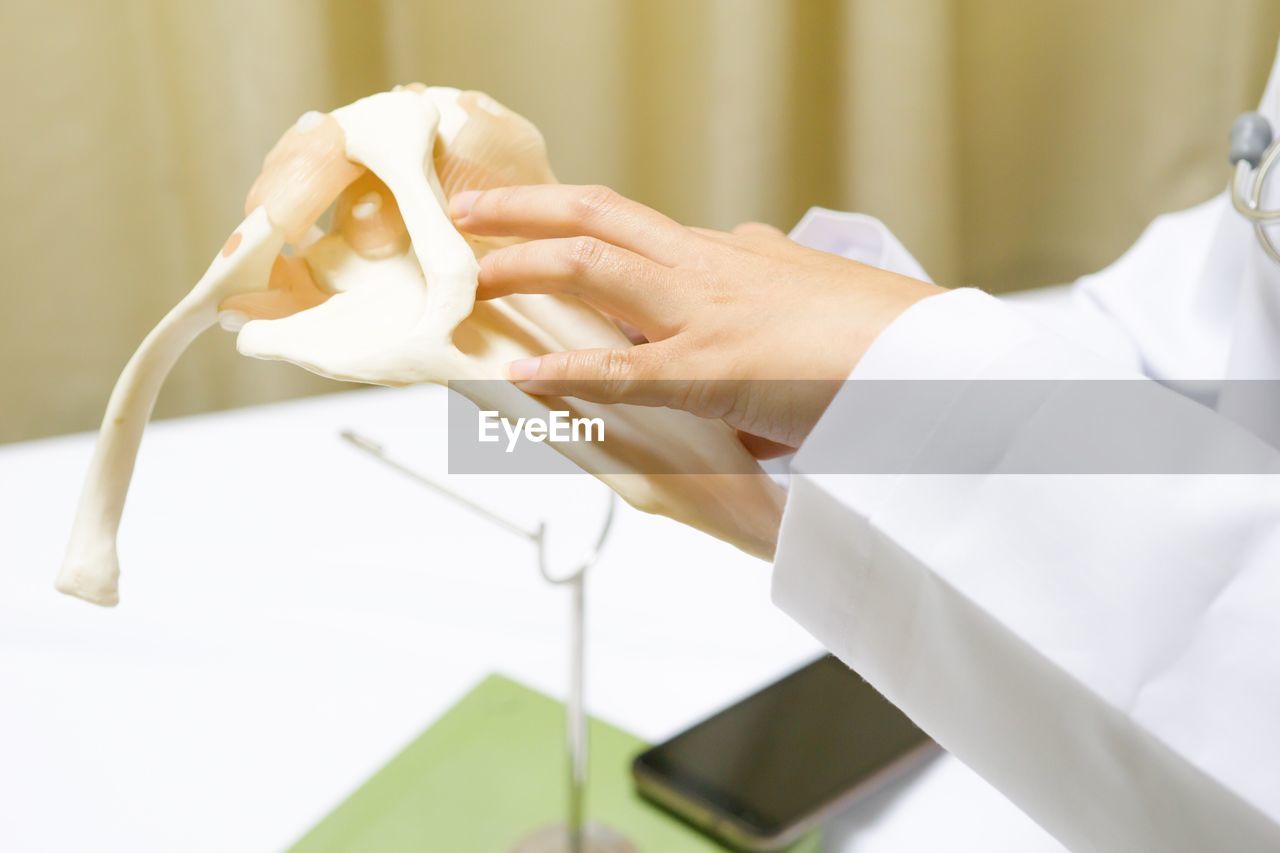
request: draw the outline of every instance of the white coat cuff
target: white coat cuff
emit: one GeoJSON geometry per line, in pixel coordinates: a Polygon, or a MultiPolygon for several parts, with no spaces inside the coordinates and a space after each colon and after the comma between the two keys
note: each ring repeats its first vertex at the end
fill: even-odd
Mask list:
{"type": "MultiPolygon", "coordinates": [[[[833,460],[845,463],[856,446],[891,447],[897,458],[883,459],[886,471],[908,470],[947,417],[949,409],[938,393],[926,395],[928,406],[917,412],[899,411],[891,418],[868,416],[857,386],[863,380],[959,380],[940,386],[943,394],[960,395],[966,380],[987,373],[1034,337],[1033,327],[996,299],[976,289],[958,289],[919,301],[900,316],[873,342],[791,463],[793,478],[780,530],[773,582],[774,603],[823,640],[838,645],[858,616],[843,610],[861,598],[855,592],[871,559],[872,524],[897,490],[898,473],[831,477],[833,460]],[[838,515],[848,535],[834,544],[829,538],[832,520],[823,516],[825,508],[838,515]],[[814,584],[837,584],[841,589],[815,590],[814,584]],[[883,440],[884,431],[892,434],[892,440],[883,440]],[[842,570],[819,569],[818,564],[842,570]],[[802,503],[807,511],[794,511],[802,503]]],[[[968,478],[958,478],[937,490],[938,500],[963,499],[951,491],[968,486],[968,478]]],[[[992,448],[1000,445],[1007,436],[988,435],[992,448]]]]}
{"type": "Polygon", "coordinates": [[[962,288],[923,299],[908,309],[879,335],[854,369],[850,379],[965,379],[977,377],[1017,347],[1033,339],[1033,327],[1017,313],[990,295],[974,288],[962,288]]]}

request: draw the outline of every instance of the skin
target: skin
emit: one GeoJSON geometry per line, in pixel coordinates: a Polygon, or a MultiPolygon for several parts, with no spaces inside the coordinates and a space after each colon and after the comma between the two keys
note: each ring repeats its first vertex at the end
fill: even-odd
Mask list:
{"type": "Polygon", "coordinates": [[[576,296],[638,331],[645,342],[628,349],[569,351],[510,363],[508,377],[530,394],[570,396],[597,402],[665,406],[729,422],[756,456],[767,457],[800,446],[839,388],[877,336],[914,303],[943,292],[943,288],[796,244],[770,226],[750,222],[729,233],[686,227],[654,210],[601,186],[537,185],[459,193],[450,202],[450,213],[459,229],[472,235],[529,239],[491,252],[480,263],[478,298],[489,299],[513,293],[552,293],[576,296]]]}

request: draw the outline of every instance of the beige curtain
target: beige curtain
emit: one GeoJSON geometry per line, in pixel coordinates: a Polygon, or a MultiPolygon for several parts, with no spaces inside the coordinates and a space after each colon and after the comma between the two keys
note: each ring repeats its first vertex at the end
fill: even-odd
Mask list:
{"type": "MultiPolygon", "coordinates": [[[[482,88],[532,118],[546,132],[559,176],[566,181],[608,183],[687,222],[725,227],[749,218],[788,226],[811,204],[869,211],[886,220],[940,281],[1008,290],[1070,279],[1114,259],[1155,213],[1196,203],[1225,184],[1225,131],[1234,114],[1257,100],[1280,33],[1280,4],[1272,0],[1037,0],[537,0],[293,0],[190,3],[173,0],[6,0],[0,10],[0,68],[7,119],[0,141],[0,198],[7,212],[0,245],[6,259],[0,326],[0,442],[94,427],[118,369],[144,333],[198,276],[238,220],[242,197],[274,139],[302,110],[329,109],[402,80],[482,88]]],[[[213,331],[181,362],[158,407],[161,416],[235,406],[335,387],[291,367],[240,359],[227,335],[213,331]]]]}

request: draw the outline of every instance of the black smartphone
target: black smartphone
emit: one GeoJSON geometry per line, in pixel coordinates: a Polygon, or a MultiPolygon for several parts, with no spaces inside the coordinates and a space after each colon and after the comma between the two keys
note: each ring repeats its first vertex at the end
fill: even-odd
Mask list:
{"type": "Polygon", "coordinates": [[[899,710],[835,657],[826,655],[636,757],[632,769],[637,789],[645,798],[732,847],[754,851],[778,850],[796,841],[828,815],[842,809],[934,754],[939,748],[899,710]]]}

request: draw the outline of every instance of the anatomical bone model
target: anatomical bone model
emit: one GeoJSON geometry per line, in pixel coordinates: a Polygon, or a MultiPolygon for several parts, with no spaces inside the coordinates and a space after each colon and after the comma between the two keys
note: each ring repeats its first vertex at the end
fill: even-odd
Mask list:
{"type": "MultiPolygon", "coordinates": [[[[504,241],[461,236],[446,214],[446,199],[456,191],[554,181],[540,133],[529,122],[480,93],[413,85],[368,97],[327,114],[307,113],[277,142],[247,197],[245,217],[190,293],[147,336],[124,370],[112,393],[80,503],[57,589],[100,605],[118,602],[116,536],[141,437],[163,380],[181,353],[202,331],[217,323],[238,334],[237,348],[247,356],[288,361],[330,378],[393,386],[456,380],[502,380],[509,360],[565,349],[631,346],[610,319],[575,299],[552,295],[515,295],[476,304],[477,258],[504,241]],[[314,225],[330,205],[334,207],[328,234],[314,225]]],[[[570,442],[553,445],[585,470],[594,473],[634,505],[699,527],[756,554],[767,555],[781,509],[780,491],[742,447],[729,426],[672,410],[533,398],[504,381],[464,383],[462,390],[483,408],[511,417],[546,417],[551,407],[605,420],[609,443],[570,442]]]]}

